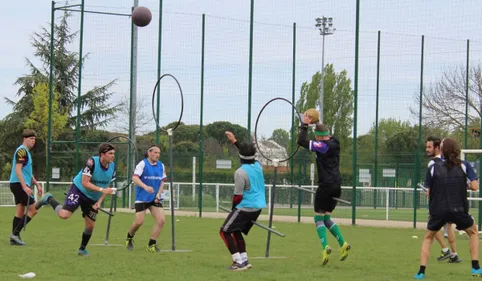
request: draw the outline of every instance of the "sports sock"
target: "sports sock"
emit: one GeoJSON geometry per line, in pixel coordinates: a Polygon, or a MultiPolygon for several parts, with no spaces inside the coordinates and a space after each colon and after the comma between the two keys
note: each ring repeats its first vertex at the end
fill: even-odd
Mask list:
{"type": "Polygon", "coordinates": [[[329,215],[325,215],[324,219],[324,223],[331,233],[336,239],[341,247],[343,245],[345,241],[338,226],[335,222],[331,220],[331,216],[329,215]]]}
{"type": "Polygon", "coordinates": [[[324,223],[324,216],[315,215],[314,218],[317,233],[320,240],[322,244],[322,247],[324,250],[327,245],[328,244],[327,237],[326,227],[324,223]]]}
{"type": "Polygon", "coordinates": [[[472,260],[472,268],[478,270],[476,269],[480,269],[479,262],[478,260],[472,260]]]}
{"type": "Polygon", "coordinates": [[[442,250],[445,254],[448,250],[449,252],[449,248],[442,248],[442,250]]]}
{"type": "Polygon", "coordinates": [[[244,262],[248,261],[248,257],[246,252],[241,252],[240,254],[243,262],[244,262]]]}
{"type": "Polygon", "coordinates": [[[12,223],[12,234],[15,229],[17,225],[21,219],[22,218],[20,218],[16,216],[14,216],[12,223]]]}
{"type": "Polygon", "coordinates": [[[457,252],[455,252],[451,254],[451,257],[453,257],[457,256],[457,252]]]}
{"type": "Polygon", "coordinates": [[[420,266],[420,268],[418,274],[424,274],[425,272],[426,266],[420,266]]]}
{"type": "Polygon", "coordinates": [[[150,239],[148,245],[149,246],[155,245],[156,244],[156,240],[150,239]]]}
{"type": "Polygon", "coordinates": [[[52,197],[50,197],[47,202],[51,205],[53,209],[54,209],[57,213],[56,208],[61,205],[56,201],[56,199],[52,197]]]}
{"type": "Polygon", "coordinates": [[[243,262],[243,261],[239,252],[232,254],[233,261],[234,261],[239,264],[242,264],[243,262]]]}
{"type": "Polygon", "coordinates": [[[21,218],[14,230],[13,233],[13,235],[18,236],[21,230],[23,229],[24,225],[28,224],[31,220],[31,218],[26,215],[22,218],[21,218]],[[27,220],[25,224],[25,216],[27,216],[27,220]]]}
{"type": "Polygon", "coordinates": [[[127,236],[128,239],[132,239],[134,236],[135,235],[131,235],[128,231],[127,236]]]}
{"type": "Polygon", "coordinates": [[[84,229],[84,232],[82,234],[82,239],[81,244],[79,249],[84,251],[92,235],[92,231],[88,230],[89,229],[84,229]]]}

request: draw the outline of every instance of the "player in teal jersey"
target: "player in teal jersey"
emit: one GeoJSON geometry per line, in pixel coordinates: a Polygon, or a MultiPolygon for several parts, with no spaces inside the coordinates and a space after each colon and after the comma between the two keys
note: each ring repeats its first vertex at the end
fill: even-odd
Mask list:
{"type": "Polygon", "coordinates": [[[262,210],[266,205],[265,182],[261,164],[256,159],[256,149],[254,144],[239,143],[231,132],[226,132],[227,139],[238,148],[241,165],[236,171],[234,176],[235,180],[235,188],[234,192],[232,210],[228,215],[220,230],[220,235],[229,251],[232,257],[233,261],[232,265],[228,267],[229,270],[236,271],[249,269],[253,267],[248,260],[248,256],[246,250],[246,244],[242,234],[247,235],[253,225],[253,221],[257,220],[262,210]]]}
{"type": "Polygon", "coordinates": [[[68,220],[80,205],[82,212],[82,216],[85,222],[85,228],[82,236],[82,240],[77,254],[83,256],[89,256],[86,247],[94,229],[97,214],[102,202],[106,195],[113,193],[114,189],[109,188],[109,184],[114,180],[116,175],[114,162],[115,154],[115,147],[109,143],[100,144],[99,151],[99,156],[94,156],[88,159],[85,166],[75,177],[65,199],[64,205],[59,204],[50,193],[46,194],[37,204],[37,209],[44,205],[50,204],[59,218],[68,220]]]}
{"type": "Polygon", "coordinates": [[[23,131],[23,143],[16,149],[12,163],[10,178],[10,189],[14,196],[16,211],[12,225],[12,232],[10,236],[10,245],[26,245],[21,239],[19,234],[25,224],[30,222],[30,221],[37,213],[35,206],[34,192],[31,189],[32,185],[37,187],[38,194],[42,195],[42,189],[33,175],[32,166],[32,157],[29,151],[34,147],[36,140],[36,132],[28,129],[23,131]],[[25,209],[28,208],[27,214],[25,214],[25,209]]]}

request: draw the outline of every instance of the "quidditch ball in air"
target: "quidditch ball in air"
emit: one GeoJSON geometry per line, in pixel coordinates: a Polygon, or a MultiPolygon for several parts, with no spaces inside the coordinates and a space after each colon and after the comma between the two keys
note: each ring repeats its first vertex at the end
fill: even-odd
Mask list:
{"type": "Polygon", "coordinates": [[[150,10],[148,8],[141,6],[139,6],[134,9],[132,13],[132,20],[135,25],[141,27],[147,26],[150,22],[152,18],[152,14],[150,10]]]}
{"type": "Polygon", "coordinates": [[[315,124],[319,122],[320,120],[320,115],[319,111],[314,108],[310,108],[312,109],[309,109],[304,113],[312,119],[311,122],[311,124],[315,124]]]}

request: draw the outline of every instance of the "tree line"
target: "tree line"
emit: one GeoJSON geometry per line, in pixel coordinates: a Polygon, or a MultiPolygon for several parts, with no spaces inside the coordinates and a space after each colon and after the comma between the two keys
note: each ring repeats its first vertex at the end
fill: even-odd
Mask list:
{"type": "MultiPolygon", "coordinates": [[[[97,146],[94,142],[104,142],[117,133],[104,130],[127,107],[127,100],[112,104],[111,97],[116,94],[111,88],[117,81],[113,80],[104,85],[98,85],[87,91],[78,99],[79,62],[88,60],[88,54],[82,57],[67,48],[74,41],[79,32],[71,30],[68,24],[69,13],[65,12],[62,18],[54,27],[54,47],[52,121],[52,140],[76,141],[76,126],[80,125],[80,142],[89,142],[81,145],[81,160],[95,153],[97,146]]],[[[35,129],[38,135],[38,141],[32,152],[36,177],[44,180],[47,148],[50,54],[50,28],[43,27],[30,38],[35,51],[33,55],[40,64],[36,65],[27,57],[28,74],[20,77],[13,83],[18,86],[17,95],[20,99],[16,102],[6,99],[13,111],[0,121],[0,158],[1,180],[8,179],[14,150],[21,142],[21,131],[26,128],[35,129]]],[[[423,93],[423,139],[430,135],[451,136],[463,143],[466,134],[464,121],[465,95],[465,75],[463,67],[444,72],[439,82],[426,88],[423,93]]],[[[354,93],[346,70],[337,72],[333,64],[326,64],[324,71],[324,115],[322,119],[333,135],[339,138],[342,146],[342,174],[351,175],[351,158],[354,157],[352,131],[353,127],[354,93]]],[[[379,142],[378,155],[375,155],[375,122],[367,133],[357,137],[357,162],[361,165],[372,164],[377,156],[380,163],[414,163],[417,149],[424,150],[418,144],[418,126],[410,122],[389,118],[379,120],[378,129],[379,142]]],[[[233,169],[237,167],[237,152],[226,141],[223,131],[232,130],[240,140],[247,140],[249,132],[245,127],[225,121],[217,121],[203,127],[204,170],[207,177],[216,180],[216,175],[224,181],[232,181],[232,170],[227,171],[215,170],[215,159],[233,159],[233,169]]],[[[173,137],[173,148],[177,180],[191,180],[192,158],[200,156],[200,126],[181,123],[173,137]]],[[[482,110],[482,81],[480,67],[472,67],[470,73],[468,126],[480,134],[480,117],[482,110]]],[[[61,180],[69,180],[76,172],[72,154],[76,152],[74,142],[53,144],[50,149],[52,157],[52,167],[62,167],[61,180]]],[[[307,81],[302,84],[299,98],[295,103],[300,113],[319,105],[321,72],[317,72],[307,81]]],[[[306,182],[306,165],[314,161],[315,155],[301,151],[296,155],[292,169],[302,174],[306,182]]],[[[291,152],[291,138],[297,138],[297,126],[294,135],[283,129],[275,129],[269,137],[291,152]]],[[[136,144],[138,148],[138,158],[142,157],[143,151],[156,142],[156,131],[136,135],[136,144]]],[[[162,152],[161,161],[168,163],[169,140],[167,134],[161,132],[159,143],[162,152]]],[[[479,147],[478,135],[469,135],[468,147],[479,147]]],[[[412,117],[418,116],[417,105],[410,110],[412,117]]],[[[139,117],[144,124],[150,118],[139,117]]],[[[414,95],[414,104],[418,104],[418,96],[414,95]]]]}

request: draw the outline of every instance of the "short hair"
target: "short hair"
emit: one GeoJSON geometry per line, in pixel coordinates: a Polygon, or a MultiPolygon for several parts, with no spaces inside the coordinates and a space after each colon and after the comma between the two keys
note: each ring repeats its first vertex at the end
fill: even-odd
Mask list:
{"type": "Polygon", "coordinates": [[[440,147],[441,141],[441,139],[437,137],[431,136],[429,136],[426,141],[428,142],[432,142],[434,147],[440,147]]]}
{"type": "Polygon", "coordinates": [[[22,134],[22,137],[25,138],[36,137],[36,132],[34,130],[30,129],[25,129],[22,134]]]}
{"type": "Polygon", "coordinates": [[[256,150],[255,144],[251,143],[242,143],[238,145],[239,152],[239,156],[240,158],[242,163],[254,163],[255,160],[256,150]]]}
{"type": "Polygon", "coordinates": [[[111,150],[115,150],[115,146],[109,143],[102,143],[99,147],[99,157],[102,153],[106,153],[111,150]]]}

